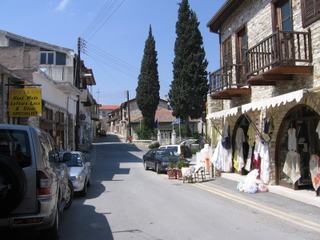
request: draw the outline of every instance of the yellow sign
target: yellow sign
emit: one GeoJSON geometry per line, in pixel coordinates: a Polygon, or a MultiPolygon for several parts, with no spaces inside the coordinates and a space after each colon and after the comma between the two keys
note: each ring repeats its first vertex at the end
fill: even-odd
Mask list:
{"type": "Polygon", "coordinates": [[[42,89],[40,88],[20,88],[18,89],[10,89],[9,96],[9,116],[12,117],[27,117],[38,116],[38,114],[42,114],[42,89]]]}

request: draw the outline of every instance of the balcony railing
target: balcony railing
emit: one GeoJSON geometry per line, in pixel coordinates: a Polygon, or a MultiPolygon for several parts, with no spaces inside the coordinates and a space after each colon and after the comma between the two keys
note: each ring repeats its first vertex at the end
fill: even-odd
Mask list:
{"type": "Polygon", "coordinates": [[[247,85],[246,82],[246,78],[244,69],[245,65],[243,64],[235,64],[231,65],[227,65],[210,74],[209,78],[211,95],[212,94],[228,89],[237,89],[247,85]]]}
{"type": "Polygon", "coordinates": [[[258,76],[274,68],[281,66],[291,67],[298,66],[305,66],[312,62],[311,39],[311,34],[310,30],[306,32],[282,31],[278,30],[263,40],[253,47],[247,50],[246,55],[246,60],[247,80],[251,77],[258,76]]]}

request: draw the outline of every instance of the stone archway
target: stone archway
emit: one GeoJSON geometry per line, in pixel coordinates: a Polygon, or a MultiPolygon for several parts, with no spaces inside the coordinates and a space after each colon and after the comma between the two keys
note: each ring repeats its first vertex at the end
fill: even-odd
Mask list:
{"type": "Polygon", "coordinates": [[[279,129],[276,141],[275,160],[275,170],[276,184],[279,185],[295,189],[307,189],[312,188],[312,184],[309,172],[309,161],[312,154],[320,153],[320,141],[318,135],[315,131],[319,122],[320,118],[319,114],[309,106],[304,104],[299,104],[289,110],[282,120],[279,129]],[[287,157],[287,153],[292,150],[299,154],[300,158],[300,165],[299,169],[301,177],[295,182],[282,171],[287,157]],[[290,141],[289,132],[294,132],[296,141],[290,141]],[[288,145],[289,141],[296,144],[288,145]],[[295,145],[295,148],[291,146],[295,145]],[[292,149],[289,149],[289,145],[292,149]]]}

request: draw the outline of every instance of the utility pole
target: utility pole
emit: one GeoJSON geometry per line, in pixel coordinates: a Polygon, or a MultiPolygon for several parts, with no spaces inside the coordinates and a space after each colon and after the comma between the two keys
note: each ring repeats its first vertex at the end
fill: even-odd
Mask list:
{"type": "Polygon", "coordinates": [[[128,128],[129,132],[128,130],[129,136],[131,136],[131,123],[130,114],[130,110],[129,95],[129,91],[127,91],[127,104],[128,118],[128,128]]]}
{"type": "MultiPolygon", "coordinates": [[[[78,100],[77,98],[76,113],[76,117],[75,136],[75,150],[79,150],[79,133],[80,125],[79,127],[80,121],[79,123],[80,111],[80,95],[77,95],[78,100]]],[[[76,80],[75,82],[76,88],[80,89],[81,70],[81,65],[80,61],[81,61],[80,57],[81,47],[81,39],[79,36],[78,41],[78,52],[76,64],[76,80]]]]}

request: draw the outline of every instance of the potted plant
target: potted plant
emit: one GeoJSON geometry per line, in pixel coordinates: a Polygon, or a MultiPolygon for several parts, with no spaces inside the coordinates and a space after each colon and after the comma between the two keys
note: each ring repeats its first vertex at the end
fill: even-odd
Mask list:
{"type": "Polygon", "coordinates": [[[167,168],[166,167],[167,174],[169,179],[175,179],[177,178],[176,173],[175,165],[174,161],[173,161],[171,156],[168,156],[169,164],[167,168]]]}
{"type": "Polygon", "coordinates": [[[176,165],[177,169],[176,170],[177,178],[180,180],[184,179],[183,178],[181,170],[182,167],[185,167],[185,162],[182,157],[179,157],[176,165]]]}

